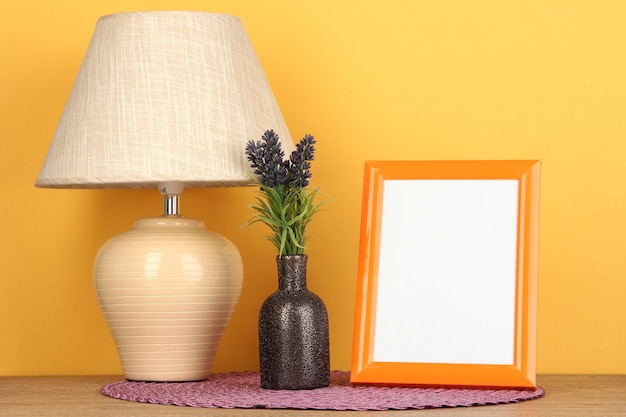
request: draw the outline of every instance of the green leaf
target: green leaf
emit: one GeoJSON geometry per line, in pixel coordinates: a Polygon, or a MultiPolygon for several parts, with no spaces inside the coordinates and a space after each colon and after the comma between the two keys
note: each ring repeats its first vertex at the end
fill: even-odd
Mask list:
{"type": "Polygon", "coordinates": [[[314,215],[328,200],[317,203],[315,199],[322,193],[318,189],[296,188],[282,185],[272,188],[262,187],[260,183],[256,193],[254,204],[248,205],[253,211],[253,217],[241,227],[249,226],[254,223],[261,222],[267,225],[271,233],[267,238],[276,248],[280,255],[303,254],[305,249],[305,244],[310,235],[306,233],[306,228],[312,220],[314,215]]]}

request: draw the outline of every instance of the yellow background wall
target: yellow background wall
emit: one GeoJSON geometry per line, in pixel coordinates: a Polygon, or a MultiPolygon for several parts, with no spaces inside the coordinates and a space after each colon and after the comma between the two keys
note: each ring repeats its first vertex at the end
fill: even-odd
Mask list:
{"type": "MultiPolygon", "coordinates": [[[[244,21],[295,140],[310,132],[319,140],[313,180],[337,200],[311,224],[309,286],[325,300],[330,314],[332,368],[349,369],[356,276],[363,162],[370,159],[539,159],[543,160],[541,220],[538,360],[541,373],[626,373],[626,186],[626,116],[626,3],[620,0],[458,1],[226,0],[112,0],[95,2],[74,0],[3,1],[0,7],[0,222],[0,375],[121,373],[115,349],[95,300],[91,282],[92,261],[98,248],[109,237],[129,228],[136,218],[161,214],[161,198],[157,191],[41,190],[33,186],[98,16],[122,11],[180,9],[222,12],[237,15],[244,21]]],[[[239,229],[249,217],[250,191],[239,189],[186,190],[181,203],[184,215],[203,219],[208,228],[229,237],[242,252],[246,274],[243,295],[216,358],[216,371],[257,369],[256,319],[261,302],[276,286],[274,253],[261,226],[239,229]]]]}

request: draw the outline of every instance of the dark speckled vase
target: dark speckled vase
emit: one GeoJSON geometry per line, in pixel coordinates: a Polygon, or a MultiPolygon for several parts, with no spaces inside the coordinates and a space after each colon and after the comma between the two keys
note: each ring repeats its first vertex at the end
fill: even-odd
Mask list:
{"type": "Polygon", "coordinates": [[[261,388],[277,390],[299,390],[326,387],[330,385],[330,367],[328,317],[324,303],[320,298],[306,288],[306,274],[307,256],[303,255],[277,256],[279,288],[264,301],[259,314],[259,343],[261,388]]]}

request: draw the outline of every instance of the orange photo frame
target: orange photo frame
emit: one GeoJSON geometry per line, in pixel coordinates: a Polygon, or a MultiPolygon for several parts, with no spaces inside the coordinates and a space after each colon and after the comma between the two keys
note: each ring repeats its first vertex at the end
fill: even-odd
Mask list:
{"type": "Polygon", "coordinates": [[[367,161],[365,166],[351,376],[352,384],[496,387],[528,389],[536,388],[536,330],[540,173],[540,160],[507,160],[503,161],[367,161]]]}

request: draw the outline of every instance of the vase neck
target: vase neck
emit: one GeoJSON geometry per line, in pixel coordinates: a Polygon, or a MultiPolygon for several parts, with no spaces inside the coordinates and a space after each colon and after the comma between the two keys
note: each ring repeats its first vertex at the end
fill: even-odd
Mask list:
{"type": "Polygon", "coordinates": [[[279,291],[291,291],[306,290],[306,275],[307,255],[283,255],[276,258],[278,270],[279,286],[279,291]]]}

